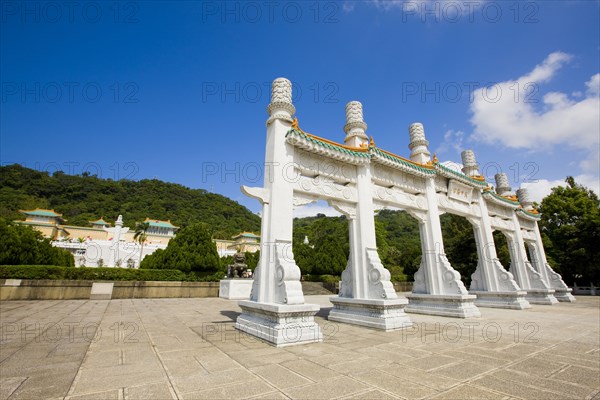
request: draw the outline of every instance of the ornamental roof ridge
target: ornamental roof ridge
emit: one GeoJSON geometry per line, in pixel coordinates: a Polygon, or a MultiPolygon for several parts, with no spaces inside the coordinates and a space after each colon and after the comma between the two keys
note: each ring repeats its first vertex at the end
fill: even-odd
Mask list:
{"type": "Polygon", "coordinates": [[[151,219],[147,217],[146,218],[143,222],[144,223],[149,223],[151,227],[152,226],[158,226],[178,229],[179,227],[176,226],[172,224],[170,220],[166,220],[151,219]]]}
{"type": "Polygon", "coordinates": [[[345,146],[304,132],[297,129],[290,129],[286,134],[286,139],[288,143],[303,149],[307,151],[323,155],[335,159],[339,159],[354,164],[361,164],[370,162],[370,155],[367,149],[357,148],[345,146]]]}
{"type": "Polygon", "coordinates": [[[100,218],[100,219],[93,221],[88,221],[89,223],[99,225],[111,225],[103,219],[103,217],[100,218]]]}
{"type": "Polygon", "coordinates": [[[466,175],[462,173],[445,166],[439,162],[434,162],[433,164],[437,172],[440,172],[441,175],[450,178],[458,179],[464,183],[471,185],[477,185],[474,187],[480,188],[483,186],[487,186],[487,182],[485,180],[475,179],[466,175]],[[451,176],[448,176],[447,173],[451,174],[451,176]]]}
{"type": "Polygon", "coordinates": [[[21,212],[27,214],[40,215],[57,217],[61,217],[63,215],[58,213],[53,209],[41,209],[36,207],[35,209],[31,210],[18,210],[21,212]]]}
{"type": "Polygon", "coordinates": [[[515,209],[519,207],[520,203],[511,199],[497,194],[490,189],[491,190],[484,190],[483,194],[485,195],[492,196],[493,199],[500,201],[506,204],[501,204],[503,205],[510,205],[515,207],[515,209]]]}
{"type": "Polygon", "coordinates": [[[541,218],[541,214],[535,210],[535,212],[529,211],[526,210],[521,207],[516,210],[524,215],[522,216],[524,216],[529,219],[538,220],[541,218]]]}
{"type": "Polygon", "coordinates": [[[378,155],[403,166],[417,171],[423,174],[430,175],[436,174],[432,166],[420,164],[413,162],[413,161],[397,155],[388,151],[382,149],[375,146],[371,146],[370,149],[372,154],[375,153],[374,155],[378,155]]]}

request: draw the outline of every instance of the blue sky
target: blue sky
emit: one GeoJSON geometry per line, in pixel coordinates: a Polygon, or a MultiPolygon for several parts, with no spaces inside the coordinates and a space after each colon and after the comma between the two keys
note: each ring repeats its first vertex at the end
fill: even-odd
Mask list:
{"type": "Polygon", "coordinates": [[[294,83],[297,115],[303,130],[342,143],[345,105],[350,100],[362,101],[368,129],[379,147],[408,157],[408,124],[422,121],[431,149],[442,160],[460,161],[460,150],[473,149],[491,183],[498,169],[508,173],[513,187],[528,186],[537,200],[569,174],[598,191],[599,111],[600,2],[594,1],[419,1],[312,2],[308,1],[236,2],[207,1],[39,2],[1,1],[1,67],[0,162],[4,165],[17,162],[35,169],[76,173],[87,171],[106,178],[155,178],[222,193],[258,212],[258,204],[240,194],[239,185],[261,186],[256,167],[264,162],[265,126],[270,81],[283,75],[294,83]]]}

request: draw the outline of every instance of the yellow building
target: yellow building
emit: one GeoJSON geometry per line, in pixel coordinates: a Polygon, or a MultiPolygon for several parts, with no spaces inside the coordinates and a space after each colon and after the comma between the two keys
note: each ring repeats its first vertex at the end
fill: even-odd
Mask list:
{"type": "MultiPolygon", "coordinates": [[[[102,218],[94,221],[89,221],[91,226],[87,227],[70,225],[65,225],[66,220],[62,218],[62,214],[57,213],[53,210],[41,209],[37,208],[33,210],[20,210],[26,217],[25,221],[15,221],[21,224],[30,226],[39,231],[46,237],[56,241],[113,240],[113,235],[111,225],[102,218]]],[[[170,220],[165,221],[147,218],[143,222],[148,223],[149,227],[146,233],[147,239],[147,243],[166,245],[175,236],[175,232],[180,228],[171,223],[170,220]]],[[[134,242],[135,231],[129,230],[122,236],[121,241],[130,242],[134,242]]]]}
{"type": "Polygon", "coordinates": [[[60,227],[62,223],[67,222],[62,218],[62,214],[58,214],[53,210],[49,210],[37,208],[33,210],[20,210],[20,212],[24,213],[26,218],[25,221],[16,221],[21,224],[31,226],[42,233],[45,237],[53,239],[59,236],[60,227]]]}
{"type": "Polygon", "coordinates": [[[218,253],[222,257],[235,254],[237,251],[254,253],[260,249],[260,236],[250,232],[242,232],[232,237],[232,240],[220,239],[213,239],[216,245],[218,253]]]}

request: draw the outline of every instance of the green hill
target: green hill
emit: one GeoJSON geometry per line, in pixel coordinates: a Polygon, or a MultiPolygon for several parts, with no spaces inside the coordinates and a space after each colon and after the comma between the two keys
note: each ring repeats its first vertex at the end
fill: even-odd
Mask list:
{"type": "Polygon", "coordinates": [[[103,217],[111,223],[122,213],[125,225],[134,228],[136,222],[144,220],[146,217],[164,220],[170,219],[173,224],[182,227],[198,222],[205,222],[213,232],[213,237],[228,238],[241,231],[260,232],[260,217],[254,214],[248,209],[227,197],[200,189],[191,189],[178,184],[164,182],[156,179],[135,181],[127,180],[114,181],[87,175],[70,175],[60,172],[51,174],[27,168],[17,164],[0,167],[0,217],[9,220],[16,220],[24,218],[19,209],[47,208],[63,214],[69,225],[89,226],[88,221],[103,217]]]}

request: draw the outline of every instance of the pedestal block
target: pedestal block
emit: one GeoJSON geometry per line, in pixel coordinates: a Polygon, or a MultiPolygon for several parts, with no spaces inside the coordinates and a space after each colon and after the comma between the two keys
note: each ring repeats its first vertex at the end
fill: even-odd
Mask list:
{"type": "Polygon", "coordinates": [[[577,299],[572,295],[572,291],[571,287],[566,289],[555,289],[554,297],[560,302],[573,302],[577,299]]]}
{"type": "Polygon", "coordinates": [[[334,308],[329,312],[328,319],[331,321],[354,324],[387,331],[411,327],[412,323],[409,317],[405,314],[404,309],[409,301],[405,299],[393,299],[385,300],[344,298],[342,297],[331,297],[330,301],[334,304],[334,308]]]}
{"type": "Polygon", "coordinates": [[[237,319],[235,328],[264,340],[278,347],[323,341],[323,337],[319,325],[315,323],[314,316],[320,309],[319,305],[306,304],[290,305],[259,303],[252,301],[241,301],[237,304],[242,308],[242,313],[237,319]]]}
{"type": "Polygon", "coordinates": [[[558,302],[554,295],[555,291],[554,289],[528,289],[526,298],[531,304],[550,305],[557,304],[558,302]]]}
{"type": "Polygon", "coordinates": [[[480,317],[481,313],[474,303],[476,296],[467,294],[451,295],[417,294],[414,293],[407,295],[409,303],[405,308],[405,312],[412,313],[463,318],[480,317]]]}
{"type": "Polygon", "coordinates": [[[253,280],[251,279],[224,279],[220,281],[219,293],[219,297],[227,299],[246,300],[250,298],[252,288],[253,280]]]}
{"type": "Polygon", "coordinates": [[[476,306],[482,307],[499,308],[521,310],[531,308],[531,306],[526,298],[528,292],[524,291],[491,292],[481,291],[469,291],[469,293],[478,296],[474,302],[476,306]]]}

